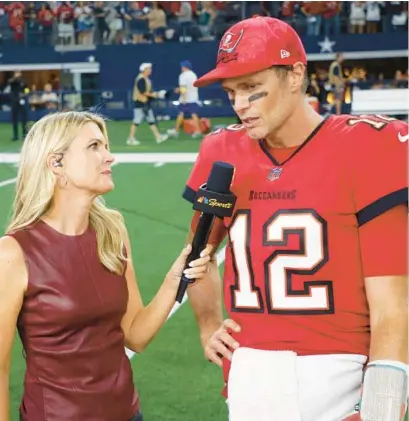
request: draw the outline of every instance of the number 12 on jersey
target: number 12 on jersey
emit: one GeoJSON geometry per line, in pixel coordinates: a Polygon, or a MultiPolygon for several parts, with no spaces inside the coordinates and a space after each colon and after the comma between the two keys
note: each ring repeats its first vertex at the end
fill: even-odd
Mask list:
{"type": "Polygon", "coordinates": [[[229,232],[233,262],[236,279],[235,285],[231,286],[232,311],[245,312],[263,312],[266,304],[268,313],[275,314],[309,315],[334,313],[334,298],[332,281],[326,280],[303,281],[303,289],[295,289],[292,280],[293,275],[304,275],[313,276],[328,260],[327,222],[312,209],[278,210],[263,226],[263,244],[252,246],[257,247],[274,247],[274,250],[263,263],[265,297],[262,296],[260,289],[255,283],[252,256],[250,251],[251,235],[251,210],[240,210],[236,213],[230,226],[229,232]],[[295,250],[288,250],[287,245],[289,235],[298,235],[300,247],[295,250]]]}

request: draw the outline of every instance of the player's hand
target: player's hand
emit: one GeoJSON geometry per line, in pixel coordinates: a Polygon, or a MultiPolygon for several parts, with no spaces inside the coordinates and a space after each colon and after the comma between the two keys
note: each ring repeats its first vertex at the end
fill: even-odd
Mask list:
{"type": "Polygon", "coordinates": [[[191,262],[189,268],[185,269],[186,260],[190,253],[192,249],[190,244],[183,249],[181,253],[172,266],[166,277],[165,281],[170,285],[174,287],[178,288],[180,280],[182,273],[188,278],[196,281],[201,279],[209,272],[209,267],[211,247],[207,246],[201,253],[199,258],[191,262]]]}
{"type": "Polygon", "coordinates": [[[238,342],[231,336],[231,332],[240,332],[241,328],[236,322],[230,319],[226,319],[220,328],[212,334],[206,342],[204,348],[206,358],[220,367],[222,367],[222,358],[226,358],[231,361],[233,349],[236,350],[240,346],[238,342]]]}

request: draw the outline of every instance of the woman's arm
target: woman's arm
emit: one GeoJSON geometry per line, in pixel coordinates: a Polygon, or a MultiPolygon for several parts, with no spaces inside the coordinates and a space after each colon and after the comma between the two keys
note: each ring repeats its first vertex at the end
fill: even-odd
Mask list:
{"type": "Polygon", "coordinates": [[[11,360],[11,353],[15,332],[18,315],[21,309],[25,291],[27,287],[28,275],[22,251],[17,242],[12,237],[2,237],[0,240],[0,420],[5,421],[9,421],[9,383],[11,360]]]}
{"type": "MultiPolygon", "coordinates": [[[[171,268],[164,280],[156,295],[148,305],[144,307],[140,294],[131,257],[131,250],[129,239],[126,239],[125,243],[129,259],[125,275],[127,282],[129,295],[127,311],[122,321],[122,326],[125,336],[125,345],[130,349],[136,352],[141,352],[151,341],[156,335],[165,322],[174,304],[180,278],[184,268],[186,259],[190,252],[190,246],[184,249],[171,268]]],[[[188,274],[193,276],[196,279],[201,279],[207,271],[210,258],[206,249],[202,257],[193,262],[194,266],[188,270],[188,274]]]]}

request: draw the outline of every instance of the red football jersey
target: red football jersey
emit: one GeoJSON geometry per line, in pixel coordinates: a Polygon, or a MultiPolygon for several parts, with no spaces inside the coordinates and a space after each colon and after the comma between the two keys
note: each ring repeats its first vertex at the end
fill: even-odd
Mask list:
{"type": "Polygon", "coordinates": [[[202,142],[199,154],[186,186],[184,197],[192,202],[199,186],[206,182],[214,161],[226,161],[236,166],[231,191],[238,196],[233,216],[224,220],[228,233],[224,278],[224,303],[229,316],[242,326],[241,333],[233,334],[241,346],[272,350],[293,350],[299,355],[339,353],[369,354],[369,312],[366,298],[359,237],[359,227],[398,204],[407,202],[407,156],[408,126],[404,122],[381,116],[330,116],[323,121],[302,145],[284,162],[277,162],[262,142],[249,138],[241,125],[234,125],[208,135],[202,142]]]}

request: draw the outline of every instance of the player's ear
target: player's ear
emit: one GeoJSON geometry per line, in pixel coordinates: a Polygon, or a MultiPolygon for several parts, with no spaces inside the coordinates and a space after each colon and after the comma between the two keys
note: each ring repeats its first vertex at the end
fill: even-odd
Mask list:
{"type": "Polygon", "coordinates": [[[304,77],[306,70],[306,68],[304,64],[300,62],[298,62],[293,65],[293,69],[291,73],[290,83],[291,85],[291,91],[294,92],[300,91],[302,87],[304,81],[304,77]]]}

